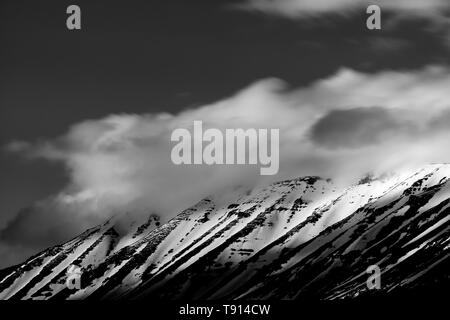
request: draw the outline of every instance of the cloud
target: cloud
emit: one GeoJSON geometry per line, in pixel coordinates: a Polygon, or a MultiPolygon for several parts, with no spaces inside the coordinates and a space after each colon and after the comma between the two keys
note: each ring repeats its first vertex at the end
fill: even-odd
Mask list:
{"type": "Polygon", "coordinates": [[[341,148],[339,147],[356,148],[376,144],[385,139],[389,138],[393,134],[399,134],[404,124],[397,122],[391,113],[384,108],[376,107],[371,108],[355,108],[347,110],[332,110],[313,125],[311,132],[311,138],[316,144],[332,148],[341,148]]]}
{"type": "Polygon", "coordinates": [[[9,151],[32,158],[40,158],[63,163],[70,174],[70,183],[57,194],[21,211],[0,234],[0,243],[12,247],[42,248],[73,237],[88,227],[101,223],[112,217],[129,213],[130,219],[145,217],[152,213],[159,214],[164,221],[210,194],[224,194],[236,187],[250,188],[273,181],[307,175],[319,175],[347,183],[356,181],[367,172],[379,173],[396,170],[402,167],[435,162],[448,162],[450,158],[448,144],[450,133],[448,122],[450,111],[450,71],[447,67],[431,66],[415,71],[383,71],[371,75],[344,68],[333,75],[300,88],[290,89],[282,80],[266,79],[257,82],[226,99],[175,114],[116,114],[75,124],[63,136],[36,142],[15,141],[9,147],[9,151]],[[280,170],[277,176],[259,176],[259,166],[200,165],[176,166],[170,160],[172,130],[179,128],[192,129],[194,120],[202,120],[205,128],[246,128],[266,129],[275,128],[280,130],[280,170]]]}
{"type": "Polygon", "coordinates": [[[429,17],[432,16],[441,16],[442,13],[450,8],[450,3],[446,0],[429,0],[425,1],[421,0],[379,0],[375,1],[365,0],[248,0],[236,6],[244,10],[255,11],[295,18],[296,17],[309,17],[332,13],[335,14],[345,14],[360,10],[364,11],[370,5],[375,4],[380,6],[384,10],[400,14],[423,16],[429,17]]]}
{"type": "MultiPolygon", "coordinates": [[[[401,23],[416,20],[420,22],[427,21],[426,25],[422,26],[423,31],[438,39],[445,47],[450,48],[450,1],[446,0],[378,0],[374,1],[368,0],[246,0],[232,6],[232,8],[243,11],[250,12],[255,12],[292,19],[302,19],[319,18],[323,19],[331,15],[345,17],[354,14],[361,15],[366,13],[367,8],[371,5],[378,5],[382,11],[382,30],[392,30],[401,23]],[[389,12],[389,16],[384,14],[389,12]]],[[[381,50],[392,50],[391,45],[395,48],[399,46],[405,47],[409,43],[402,39],[390,39],[384,34],[385,41],[378,40],[369,45],[374,46],[379,45],[381,50]]],[[[407,23],[401,27],[407,28],[411,28],[407,23]]],[[[416,41],[408,41],[413,44],[416,41]]]]}

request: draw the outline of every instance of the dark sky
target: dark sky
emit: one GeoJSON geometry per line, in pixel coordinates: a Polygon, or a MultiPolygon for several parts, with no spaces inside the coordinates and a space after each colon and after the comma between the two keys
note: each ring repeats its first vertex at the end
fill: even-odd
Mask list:
{"type": "MultiPolygon", "coordinates": [[[[182,109],[218,100],[261,78],[278,77],[295,86],[303,85],[328,75],[343,66],[371,72],[383,69],[404,69],[448,61],[448,52],[444,48],[439,33],[428,31],[429,21],[414,20],[401,22],[384,31],[368,31],[365,27],[365,12],[357,12],[349,16],[329,16],[304,20],[288,19],[231,9],[229,5],[235,2],[214,0],[144,1],[131,0],[123,1],[48,1],[0,0],[0,145],[4,146],[13,140],[34,141],[63,134],[70,125],[85,119],[98,118],[114,113],[176,112],[182,109]],[[66,7],[74,2],[82,9],[82,31],[69,31],[66,27],[66,7]]],[[[64,169],[58,165],[38,160],[26,160],[2,150],[0,157],[0,227],[20,209],[61,189],[67,183],[64,169]]]]}

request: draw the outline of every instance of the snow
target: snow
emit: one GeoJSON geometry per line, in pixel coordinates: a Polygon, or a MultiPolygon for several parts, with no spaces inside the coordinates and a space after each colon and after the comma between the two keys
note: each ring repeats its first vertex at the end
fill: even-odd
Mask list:
{"type": "MultiPolygon", "coordinates": [[[[106,270],[94,278],[85,288],[68,296],[68,299],[82,299],[100,288],[129,263],[133,267],[120,279],[116,292],[127,293],[143,284],[142,275],[146,274],[149,279],[157,278],[155,288],[182,272],[185,278],[176,291],[180,294],[189,289],[196,274],[190,274],[195,266],[204,276],[215,274],[212,283],[226,282],[210,297],[218,298],[240,288],[250,279],[269,266],[271,271],[263,276],[268,279],[280,276],[295,280],[304,263],[311,264],[324,262],[332,256],[345,256],[351,254],[363,254],[379,247],[381,255],[374,257],[372,262],[385,266],[385,272],[395,270],[400,264],[425,248],[427,244],[442,235],[443,230],[429,239],[425,236],[448,223],[450,215],[437,219],[439,213],[449,209],[450,203],[426,219],[420,220],[419,228],[424,222],[432,224],[410,239],[404,228],[414,223],[420,215],[448,199],[450,194],[450,165],[431,165],[415,170],[410,170],[346,188],[339,188],[330,181],[315,178],[293,179],[248,191],[237,189],[225,195],[215,196],[205,199],[159,228],[146,221],[131,221],[129,231],[117,237],[106,233],[114,227],[114,220],[63,245],[56,255],[45,257],[41,263],[20,275],[12,284],[0,291],[0,299],[11,298],[29,283],[50,263],[57,261],[50,274],[46,275],[26,293],[25,298],[43,299],[64,289],[64,284],[56,277],[82,256],[81,267],[95,270],[107,259],[117,257],[128,247],[132,254],[106,266],[106,270]],[[401,240],[406,251],[392,262],[391,247],[384,245],[381,231],[391,224],[391,218],[401,222],[398,227],[388,232],[398,235],[392,246],[401,240]],[[431,199],[411,215],[411,198],[431,194],[431,199]],[[198,266],[198,261],[208,255],[211,261],[209,266],[198,266]],[[34,295],[45,288],[51,288],[43,296],[34,295]],[[69,254],[60,261],[55,259],[65,252],[69,254]],[[150,242],[152,250],[144,250],[150,242]],[[139,263],[134,264],[133,260],[139,257],[139,263]],[[143,252],[151,253],[143,256],[143,252]]],[[[360,282],[365,272],[357,272],[343,281],[329,297],[341,297],[358,295],[365,285],[360,282]]],[[[249,288],[242,289],[236,297],[251,297],[264,287],[265,283],[258,280],[249,288]]],[[[312,283],[326,277],[335,267],[334,263],[328,264],[306,283],[312,283]]],[[[444,242],[442,250],[448,250],[449,244],[444,242]]],[[[427,273],[427,268],[419,272],[427,273]]]]}

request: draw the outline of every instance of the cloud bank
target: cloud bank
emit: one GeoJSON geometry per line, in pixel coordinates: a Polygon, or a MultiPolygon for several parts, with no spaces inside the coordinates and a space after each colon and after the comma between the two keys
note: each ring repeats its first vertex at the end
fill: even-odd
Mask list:
{"type": "Polygon", "coordinates": [[[227,99],[174,114],[114,114],[101,119],[89,120],[73,125],[65,135],[45,141],[34,142],[14,141],[8,147],[9,151],[33,158],[40,158],[63,163],[70,174],[70,183],[58,194],[21,211],[0,234],[1,246],[34,248],[39,249],[67,239],[113,216],[129,213],[143,218],[154,212],[166,220],[210,194],[223,194],[236,187],[251,187],[273,181],[307,175],[317,175],[334,178],[337,182],[348,183],[355,181],[368,172],[381,173],[419,164],[450,161],[450,150],[448,146],[450,135],[450,68],[430,66],[418,71],[384,71],[373,74],[367,74],[348,69],[341,69],[335,74],[304,87],[293,89],[279,79],[267,79],[258,81],[227,99]],[[280,129],[280,170],[277,176],[259,176],[259,166],[239,165],[209,165],[176,166],[170,160],[171,147],[170,137],[173,129],[182,128],[192,129],[194,120],[202,120],[204,126],[218,129],[233,128],[280,129]]]}

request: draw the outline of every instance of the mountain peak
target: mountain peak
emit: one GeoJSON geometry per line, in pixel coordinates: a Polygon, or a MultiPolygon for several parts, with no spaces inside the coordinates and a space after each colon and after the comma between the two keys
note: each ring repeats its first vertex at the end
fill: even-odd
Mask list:
{"type": "Polygon", "coordinates": [[[380,178],[368,177],[357,184],[339,189],[329,180],[313,176],[281,181],[252,191],[234,190],[232,196],[222,195],[219,202],[212,197],[204,199],[166,223],[158,225],[159,221],[155,215],[133,226],[132,231],[122,235],[118,229],[117,220],[113,219],[103,225],[89,230],[68,242],[44,251],[20,265],[5,272],[0,284],[0,299],[33,299],[134,298],[153,297],[201,299],[235,298],[258,299],[273,298],[292,299],[310,295],[324,299],[339,299],[368,293],[365,271],[372,264],[382,269],[382,291],[391,292],[448,280],[448,254],[450,246],[449,210],[450,206],[450,164],[434,164],[415,170],[408,170],[380,178]],[[66,284],[68,269],[74,265],[81,268],[81,289],[69,289],[66,284]]]}

